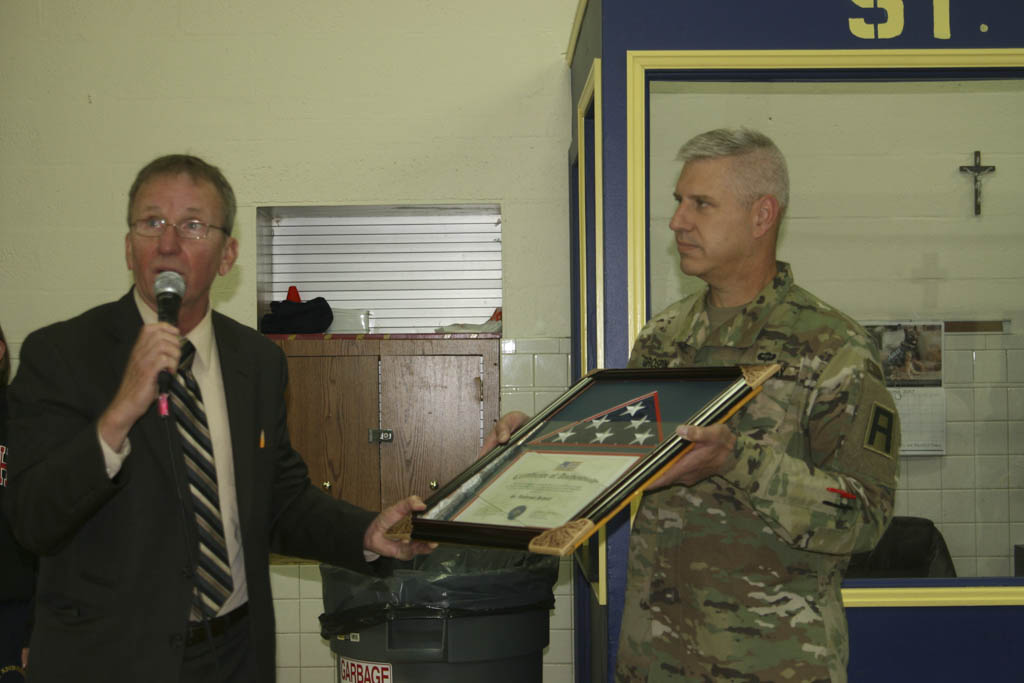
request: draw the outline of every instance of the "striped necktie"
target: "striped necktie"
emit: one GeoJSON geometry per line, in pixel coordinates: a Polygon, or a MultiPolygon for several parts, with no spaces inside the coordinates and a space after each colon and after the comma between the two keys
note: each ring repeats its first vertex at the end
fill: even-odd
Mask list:
{"type": "Polygon", "coordinates": [[[183,452],[198,532],[199,552],[195,594],[190,619],[197,620],[214,617],[232,592],[232,580],[220,509],[215,465],[209,431],[200,390],[191,369],[196,349],[190,341],[183,340],[181,357],[175,381],[171,383],[171,411],[176,419],[183,452]]]}

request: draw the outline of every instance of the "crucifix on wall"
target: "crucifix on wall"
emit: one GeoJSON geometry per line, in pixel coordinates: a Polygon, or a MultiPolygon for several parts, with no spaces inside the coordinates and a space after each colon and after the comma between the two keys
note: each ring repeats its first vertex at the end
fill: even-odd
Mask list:
{"type": "Polygon", "coordinates": [[[974,215],[981,215],[981,176],[994,172],[997,168],[994,166],[985,166],[981,165],[981,152],[977,150],[974,153],[974,164],[969,166],[961,165],[959,168],[960,172],[971,174],[973,176],[974,190],[974,215]]]}

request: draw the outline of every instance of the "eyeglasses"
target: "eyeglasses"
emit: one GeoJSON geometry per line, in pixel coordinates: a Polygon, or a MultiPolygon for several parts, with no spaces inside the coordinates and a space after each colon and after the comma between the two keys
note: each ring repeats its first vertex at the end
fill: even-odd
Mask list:
{"type": "Polygon", "coordinates": [[[212,225],[195,219],[190,219],[177,223],[172,223],[162,218],[151,217],[135,220],[130,225],[131,230],[137,235],[144,237],[160,237],[169,225],[174,228],[179,238],[186,239],[200,240],[206,238],[211,228],[228,233],[224,227],[212,225]]]}

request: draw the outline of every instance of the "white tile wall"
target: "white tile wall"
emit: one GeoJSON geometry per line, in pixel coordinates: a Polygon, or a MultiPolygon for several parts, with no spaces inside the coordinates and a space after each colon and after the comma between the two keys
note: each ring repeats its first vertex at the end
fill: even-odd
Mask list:
{"type": "Polygon", "coordinates": [[[563,393],[569,387],[570,359],[570,339],[532,339],[502,340],[501,404],[500,411],[504,413],[513,410],[520,410],[530,415],[544,408],[563,393]]]}
{"type": "Polygon", "coordinates": [[[935,521],[946,540],[960,576],[1005,576],[1013,573],[1013,545],[1024,544],[1024,334],[988,333],[984,334],[946,334],[943,355],[947,443],[946,455],[938,457],[905,457],[897,500],[897,514],[927,517],[935,521]]]}

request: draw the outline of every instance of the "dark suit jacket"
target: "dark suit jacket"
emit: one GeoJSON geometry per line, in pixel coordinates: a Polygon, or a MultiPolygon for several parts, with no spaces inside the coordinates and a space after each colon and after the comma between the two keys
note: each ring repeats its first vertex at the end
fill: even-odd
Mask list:
{"type": "MultiPolygon", "coordinates": [[[[31,677],[35,683],[78,681],[176,682],[179,677],[195,560],[195,528],[173,421],[160,419],[154,407],[135,424],[129,435],[132,451],[113,480],[107,476],[97,436],[97,419],[114,396],[142,322],[130,292],[124,298],[30,334],[22,347],[18,374],[10,388],[10,485],[5,503],[17,538],[31,551],[41,556],[35,627],[31,644],[31,677]]],[[[230,424],[240,524],[249,596],[252,656],[259,658],[268,682],[275,679],[275,639],[268,559],[271,552],[357,567],[364,564],[361,539],[374,513],[329,498],[310,483],[304,463],[290,445],[283,398],[288,371],[283,353],[259,333],[215,312],[213,322],[221,363],[230,424]]]]}

